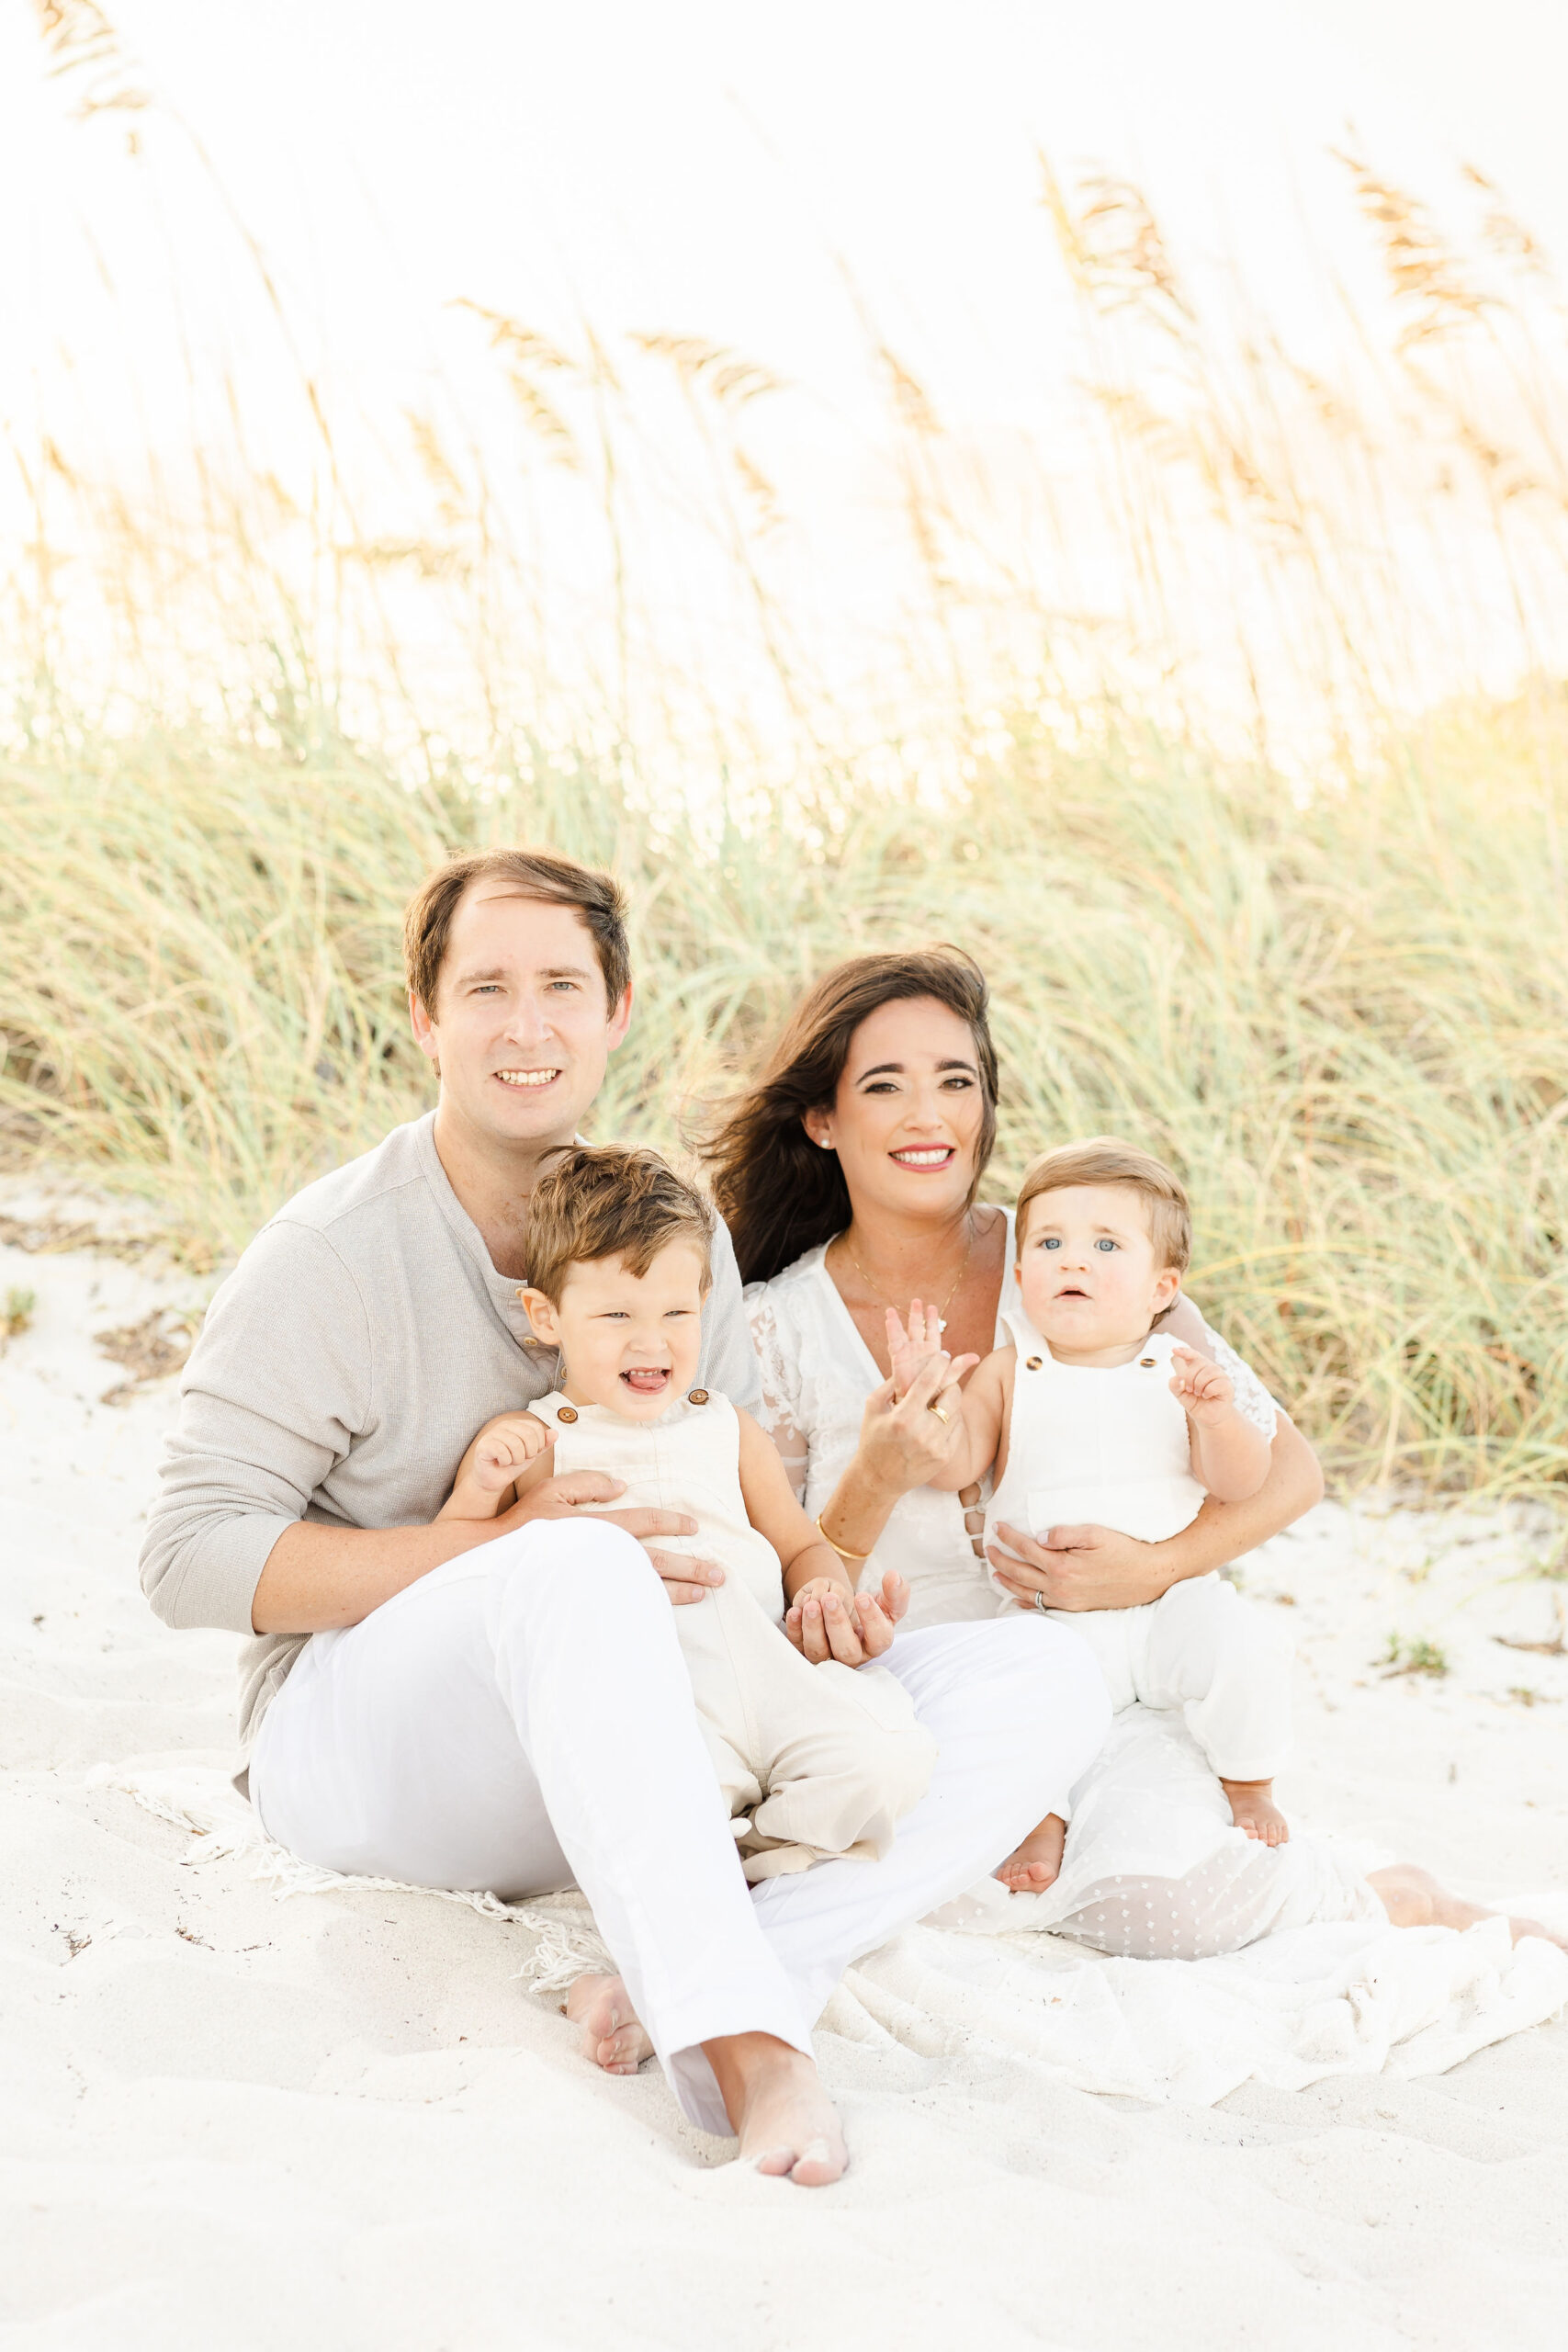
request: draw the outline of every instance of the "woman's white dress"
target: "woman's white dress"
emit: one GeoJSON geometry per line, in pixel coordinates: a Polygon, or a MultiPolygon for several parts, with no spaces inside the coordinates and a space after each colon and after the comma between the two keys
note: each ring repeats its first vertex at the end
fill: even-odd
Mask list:
{"type": "MultiPolygon", "coordinates": [[[[1131,1957],[1195,1959],[1235,1951],[1279,1928],[1383,1916],[1374,1893],[1347,1861],[1320,1841],[1296,1836],[1284,1848],[1266,1849],[1234,1826],[1224,1795],[1180,1717],[1132,1706],[1117,1716],[1100,1757],[1073,1793],[1073,1815],[1060,1876],[1042,1895],[1008,1895],[994,1883],[976,1892],[987,1909],[1005,1909],[1005,1927],[1054,1928],[1105,1952],[1131,1957]]],[[[761,1413],[808,1513],[822,1511],[858,1447],[865,1400],[883,1379],[816,1248],[745,1296],[762,1374],[761,1413]]],[[[1012,1611],[990,1583],[974,1545],[983,1517],[953,1495],[921,1487],[899,1499],[861,1579],[875,1585],[889,1567],[908,1578],[910,1628],[1012,1611]]],[[[1271,1436],[1277,1409],[1253,1372],[1211,1330],[1209,1351],[1235,1382],[1238,1408],[1271,1436]]],[[[1008,1342],[999,1317],[1019,1306],[1010,1214],[997,1343],[1008,1342]]]]}

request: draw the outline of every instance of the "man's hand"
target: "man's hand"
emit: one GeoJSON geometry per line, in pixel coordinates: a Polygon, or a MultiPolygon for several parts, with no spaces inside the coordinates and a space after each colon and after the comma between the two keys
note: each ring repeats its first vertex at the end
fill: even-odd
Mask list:
{"type": "Polygon", "coordinates": [[[785,1634],[812,1664],[834,1659],[852,1667],[883,1655],[891,1645],[897,1623],[908,1611],[909,1593],[907,1581],[894,1571],[886,1572],[879,1593],[865,1591],[848,1597],[832,1578],[815,1578],[801,1588],[784,1619],[785,1634]]]}
{"type": "Polygon", "coordinates": [[[540,1482],[494,1522],[497,1535],[538,1520],[594,1516],[622,1528],[645,1546],[672,1603],[683,1605],[702,1600],[708,1589],[725,1582],[725,1574],[718,1563],[658,1548],[660,1538],[689,1537],[698,1532],[695,1520],[682,1513],[643,1508],[618,1510],[608,1507],[625,1489],[625,1483],[600,1473],[579,1471],[540,1482]]]}
{"type": "Polygon", "coordinates": [[[1043,1593],[1046,1607],[1073,1611],[1126,1608],[1159,1599],[1174,1579],[1164,1549],[1097,1525],[1054,1527],[1039,1543],[1011,1525],[1000,1523],[987,1554],[1001,1588],[1021,1605],[1034,1609],[1036,1593],[1043,1593]]]}
{"type": "Polygon", "coordinates": [[[1170,1390],[1193,1423],[1204,1429],[1224,1423],[1234,1409],[1234,1383],[1217,1365],[1185,1346],[1178,1345],[1173,1351],[1172,1361],[1175,1376],[1169,1382],[1170,1390]]]}

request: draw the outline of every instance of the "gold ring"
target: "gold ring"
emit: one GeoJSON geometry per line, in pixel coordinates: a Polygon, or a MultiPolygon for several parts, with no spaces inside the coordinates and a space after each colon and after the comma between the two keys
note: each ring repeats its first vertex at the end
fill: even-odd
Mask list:
{"type": "Polygon", "coordinates": [[[932,1399],[928,1405],[927,1409],[934,1414],[943,1421],[944,1425],[951,1426],[950,1418],[938,1402],[932,1399]]]}

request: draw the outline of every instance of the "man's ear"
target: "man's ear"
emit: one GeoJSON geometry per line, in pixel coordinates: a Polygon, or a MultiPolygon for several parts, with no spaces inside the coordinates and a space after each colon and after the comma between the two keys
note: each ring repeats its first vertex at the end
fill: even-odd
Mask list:
{"type": "Polygon", "coordinates": [[[439,1077],[438,1043],[436,1027],[417,994],[410,989],[408,1000],[412,1028],[418,1046],[430,1061],[435,1073],[439,1077]]]}
{"type": "Polygon", "coordinates": [[[548,1344],[559,1345],[560,1329],[556,1306],[543,1292],[530,1286],[525,1286],[520,1295],[535,1334],[548,1344]]]}
{"type": "Polygon", "coordinates": [[[624,1040],[628,1031],[632,1013],[633,989],[632,984],[628,983],[621,997],[610,1014],[608,1025],[608,1050],[615,1051],[624,1040]]]}

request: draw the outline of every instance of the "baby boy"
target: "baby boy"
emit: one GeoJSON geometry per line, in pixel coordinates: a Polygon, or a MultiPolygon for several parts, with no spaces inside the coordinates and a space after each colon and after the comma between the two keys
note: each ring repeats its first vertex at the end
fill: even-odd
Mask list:
{"type": "MultiPolygon", "coordinates": [[[[1233,1383],[1218,1367],[1155,1328],[1177,1296],[1191,1248],[1190,1207],[1179,1182],[1158,1160],[1113,1138],[1099,1137],[1049,1151],[1031,1166],[1018,1199],[1016,1242],[1021,1307],[1003,1317],[1012,1340],[980,1363],[963,1394],[964,1428],[952,1464],[932,1484],[954,1490],[993,1473],[986,1537],[1004,1521],[1041,1538],[1054,1523],[1095,1522],[1154,1544],[1176,1533],[1196,1517],[1206,1495],[1239,1501],[1258,1490],[1269,1468],[1269,1435],[1237,1408],[1233,1383]]],[[[1181,1708],[1243,1830],[1272,1846],[1287,1839],[1287,1825],[1272,1802],[1272,1780],[1288,1743],[1290,1641],[1215,1573],[1178,1582],[1152,1604],[1099,1611],[1045,1611],[1091,1643],[1106,1676],[1113,1707],[1181,1708]]],[[[1057,1876],[1066,1832],[1062,1818],[1049,1815],[996,1874],[1018,1892],[1039,1892],[1057,1876]]]]}
{"type": "Polygon", "coordinates": [[[652,1506],[694,1517],[697,1535],[662,1546],[718,1562],[726,1579],[697,1602],[672,1611],[701,1721],[749,1880],[759,1880],[829,1858],[880,1859],[891,1843],[895,1822],[925,1792],[936,1750],[901,1685],[881,1667],[808,1663],[781,1630],[786,1601],[834,1599],[863,1623],[899,1614],[899,1579],[890,1577],[882,1596],[854,1596],[842,1563],[796,1502],[776,1449],[750,1416],[696,1383],[714,1215],[703,1197],[650,1151],[574,1146],[554,1162],[532,1196],[526,1247],[530,1283],[523,1296],[536,1335],[561,1350],[558,1391],[526,1411],[505,1414],[485,1427],[466,1453],[442,1516],[489,1519],[542,1478],[584,1468],[625,1481],[622,1507],[652,1506]]]}

